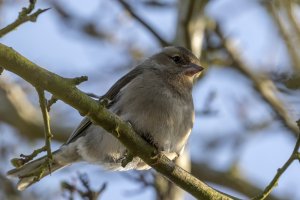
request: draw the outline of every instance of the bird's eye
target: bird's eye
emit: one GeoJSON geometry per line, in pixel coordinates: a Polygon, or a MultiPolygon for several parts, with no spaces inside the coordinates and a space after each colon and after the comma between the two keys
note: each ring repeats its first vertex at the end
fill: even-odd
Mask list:
{"type": "Polygon", "coordinates": [[[178,64],[182,62],[182,58],[179,56],[174,56],[170,58],[176,63],[177,64],[178,64]]]}

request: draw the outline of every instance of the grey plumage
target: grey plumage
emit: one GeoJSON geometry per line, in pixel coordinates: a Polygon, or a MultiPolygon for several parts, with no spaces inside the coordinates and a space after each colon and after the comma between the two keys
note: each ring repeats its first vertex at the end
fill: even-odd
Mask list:
{"type": "MultiPolygon", "coordinates": [[[[125,121],[130,122],[136,132],[151,144],[164,153],[172,160],[181,153],[186,143],[192,128],[194,120],[194,110],[191,92],[194,79],[198,76],[202,68],[199,61],[191,52],[184,48],[180,47],[167,47],[161,52],[150,57],[116,82],[106,94],[102,98],[110,99],[109,110],[117,114],[125,121]]],[[[84,161],[91,163],[99,164],[110,170],[127,170],[134,169],[141,170],[151,168],[136,156],[124,169],[121,165],[122,160],[126,152],[126,148],[115,138],[100,127],[93,124],[88,118],[84,118],[65,144],[60,147],[60,149],[54,152],[54,163],[52,168],[52,172],[75,162],[84,161]]],[[[18,189],[23,190],[35,182],[34,177],[28,175],[32,173],[40,165],[44,162],[44,158],[40,158],[21,167],[9,171],[8,175],[19,178],[18,189]]],[[[44,176],[49,175],[47,171],[44,176]]]]}

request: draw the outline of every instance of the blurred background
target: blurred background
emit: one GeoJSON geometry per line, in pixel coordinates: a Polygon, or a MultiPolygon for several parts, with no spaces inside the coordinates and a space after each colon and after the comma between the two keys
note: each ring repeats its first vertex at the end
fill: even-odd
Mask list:
{"type": "MultiPolygon", "coordinates": [[[[244,199],[258,195],[267,185],[292,152],[298,131],[295,121],[300,118],[300,11],[299,0],[187,0],[183,1],[167,0],[92,0],[88,1],[54,0],[54,1],[37,1],[36,8],[52,8],[40,15],[35,23],[28,22],[2,38],[0,42],[11,47],[40,66],[65,77],[89,76],[89,81],[78,86],[82,91],[99,95],[104,94],[114,82],[146,57],[158,52],[163,46],[178,45],[189,48],[199,57],[206,70],[196,84],[193,93],[196,115],[195,125],[184,156],[176,162],[200,179],[219,190],[244,199]]],[[[141,172],[107,172],[97,165],[77,164],[55,173],[37,183],[24,192],[18,192],[15,188],[15,180],[10,180],[5,177],[5,172],[12,168],[9,160],[22,154],[28,154],[43,145],[43,124],[38,102],[38,98],[34,88],[14,74],[4,71],[0,78],[0,199],[8,200],[27,199],[85,199],[84,194],[95,192],[95,199],[151,199],[176,200],[193,198],[168,182],[152,170],[141,172]]],[[[51,148],[56,149],[65,141],[82,118],[78,112],[59,101],[51,109],[51,124],[54,137],[51,148]]],[[[295,162],[282,176],[277,187],[267,199],[295,200],[300,199],[300,165],[295,162]]],[[[14,21],[22,7],[28,6],[28,1],[8,0],[0,0],[0,28],[4,27],[14,21]]]]}

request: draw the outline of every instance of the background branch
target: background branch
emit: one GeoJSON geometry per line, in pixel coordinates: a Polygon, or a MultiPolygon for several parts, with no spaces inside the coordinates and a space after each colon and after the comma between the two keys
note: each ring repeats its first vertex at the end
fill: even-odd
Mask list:
{"type": "Polygon", "coordinates": [[[269,2],[267,1],[263,3],[264,6],[269,13],[273,20],[279,32],[280,33],[289,53],[295,71],[300,71],[300,58],[298,53],[297,52],[297,46],[299,45],[295,45],[295,42],[299,44],[299,35],[293,31],[297,30],[298,29],[293,26],[291,29],[286,26],[291,25],[295,25],[295,23],[289,23],[293,21],[293,17],[292,19],[288,21],[279,16],[283,14],[288,17],[291,17],[291,12],[289,15],[290,9],[286,8],[290,2],[290,0],[282,1],[275,0],[274,2],[270,1],[269,2]],[[296,35],[296,39],[295,41],[295,37],[296,35]],[[285,11],[287,12],[282,12],[285,11]]]}
{"type": "Polygon", "coordinates": [[[162,47],[163,46],[170,46],[170,44],[159,35],[151,26],[147,23],[137,14],[134,11],[128,3],[124,0],[118,0],[119,3],[123,6],[125,10],[127,10],[130,15],[136,20],[144,26],[154,37],[158,40],[162,47]]]}
{"type": "Polygon", "coordinates": [[[258,93],[263,99],[267,103],[277,116],[296,138],[298,134],[298,129],[296,123],[291,119],[282,102],[276,96],[277,91],[276,87],[272,81],[264,77],[258,75],[251,72],[250,67],[246,65],[246,63],[242,61],[239,51],[235,48],[231,40],[225,37],[221,30],[219,25],[216,26],[216,32],[220,38],[224,46],[233,62],[232,66],[252,81],[254,87],[258,93]]]}
{"type": "Polygon", "coordinates": [[[90,185],[90,181],[87,175],[87,174],[78,173],[78,175],[77,175],[80,182],[80,185],[82,185],[84,189],[82,189],[74,184],[69,183],[66,181],[62,182],[61,185],[61,186],[63,190],[68,192],[69,194],[69,198],[70,200],[73,199],[74,193],[78,193],[82,199],[89,200],[99,200],[102,194],[105,190],[107,186],[107,184],[105,183],[97,190],[93,190],[90,185]]]}
{"type": "MultiPolygon", "coordinates": [[[[14,128],[24,137],[31,139],[38,139],[42,138],[44,131],[44,125],[41,119],[41,115],[38,108],[31,103],[28,98],[26,93],[24,91],[18,84],[14,83],[10,80],[8,78],[0,77],[0,121],[4,122],[14,128]]],[[[55,134],[54,139],[58,141],[65,142],[67,139],[68,135],[73,129],[70,127],[63,126],[63,123],[55,123],[52,127],[53,131],[55,134]]]]}
{"type": "MultiPolygon", "coordinates": [[[[205,181],[208,182],[220,185],[233,189],[245,195],[245,196],[252,197],[263,192],[263,190],[252,184],[241,176],[242,175],[237,172],[227,171],[221,171],[213,169],[211,167],[204,163],[194,162],[192,162],[191,173],[200,179],[205,181]]],[[[270,195],[269,197],[268,195],[268,200],[280,200],[280,198],[275,197],[277,196],[270,195]]]]}

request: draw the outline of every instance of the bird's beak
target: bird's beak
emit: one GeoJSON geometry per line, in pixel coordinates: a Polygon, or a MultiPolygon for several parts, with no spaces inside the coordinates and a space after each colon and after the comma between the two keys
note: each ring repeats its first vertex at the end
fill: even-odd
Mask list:
{"type": "Polygon", "coordinates": [[[204,71],[204,68],[203,67],[193,63],[190,64],[185,66],[186,67],[185,72],[184,70],[185,75],[189,76],[193,76],[200,73],[203,69],[204,71]]]}

